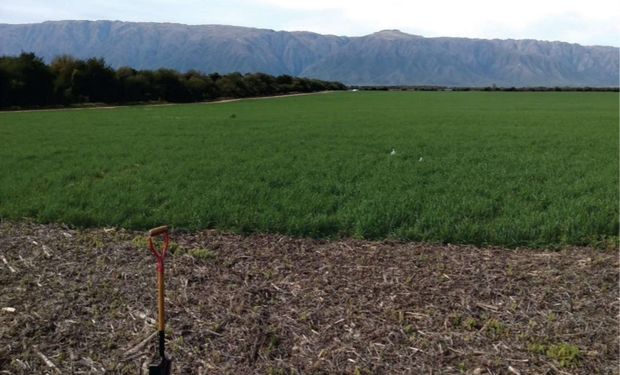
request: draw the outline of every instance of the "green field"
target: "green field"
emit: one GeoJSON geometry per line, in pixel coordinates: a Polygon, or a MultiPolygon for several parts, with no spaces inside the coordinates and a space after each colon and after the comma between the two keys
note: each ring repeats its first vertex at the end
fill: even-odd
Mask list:
{"type": "Polygon", "coordinates": [[[61,222],[77,226],[121,226],[140,230],[165,223],[184,229],[214,228],[242,232],[272,232],[315,237],[391,238],[431,242],[515,246],[544,246],[592,244],[618,236],[619,98],[617,93],[348,92],[217,104],[200,104],[0,114],[0,218],[15,220],[29,217],[41,222],[61,222]]]}

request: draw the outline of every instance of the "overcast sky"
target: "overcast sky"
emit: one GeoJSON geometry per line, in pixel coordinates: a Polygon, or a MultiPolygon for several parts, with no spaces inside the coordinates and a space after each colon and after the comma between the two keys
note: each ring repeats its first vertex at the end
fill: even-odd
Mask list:
{"type": "Polygon", "coordinates": [[[224,24],[284,30],[304,30],[328,34],[355,36],[363,35],[384,29],[395,29],[428,37],[443,36],[486,38],[525,38],[566,41],[589,45],[607,45],[620,46],[620,0],[523,0],[517,1],[483,0],[452,1],[444,0],[417,1],[397,0],[366,1],[360,0],[154,0],[22,0],[18,1],[0,0],[0,23],[31,23],[49,20],[106,20],[172,22],[191,24],[224,24]]]}

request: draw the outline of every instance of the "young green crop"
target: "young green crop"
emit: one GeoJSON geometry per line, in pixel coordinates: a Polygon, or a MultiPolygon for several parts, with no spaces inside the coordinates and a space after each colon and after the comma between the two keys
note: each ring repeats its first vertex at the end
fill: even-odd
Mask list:
{"type": "Polygon", "coordinates": [[[539,246],[595,244],[618,235],[618,93],[350,92],[207,105],[141,106],[112,109],[70,110],[52,112],[0,113],[0,218],[11,219],[30,217],[42,222],[62,222],[79,226],[119,226],[142,229],[165,223],[188,229],[217,228],[242,232],[273,232],[316,237],[351,236],[376,239],[385,238],[484,245],[539,246]]]}

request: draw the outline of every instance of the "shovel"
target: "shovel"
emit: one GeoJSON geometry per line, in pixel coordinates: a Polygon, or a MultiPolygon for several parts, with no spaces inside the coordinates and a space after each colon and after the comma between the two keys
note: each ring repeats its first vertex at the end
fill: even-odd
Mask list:
{"type": "Polygon", "coordinates": [[[150,230],[148,241],[149,249],[157,260],[157,276],[158,298],[158,321],[159,343],[159,349],[160,363],[149,365],[149,375],[170,375],[171,371],[171,366],[172,360],[165,357],[165,325],[164,302],[164,260],[168,250],[169,244],[168,226],[162,226],[150,230]],[[163,245],[160,251],[157,250],[153,242],[153,238],[163,235],[163,245]]]}

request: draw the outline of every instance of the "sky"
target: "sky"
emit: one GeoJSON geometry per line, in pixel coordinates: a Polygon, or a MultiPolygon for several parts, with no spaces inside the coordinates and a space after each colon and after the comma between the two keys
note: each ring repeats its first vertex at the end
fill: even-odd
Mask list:
{"type": "Polygon", "coordinates": [[[386,29],[397,29],[408,33],[431,37],[445,36],[494,39],[523,39],[556,40],[587,45],[603,45],[620,46],[620,0],[534,0],[507,1],[495,0],[432,0],[428,1],[386,0],[377,1],[349,0],[153,0],[24,0],[16,1],[2,0],[0,4],[0,23],[34,23],[49,20],[106,20],[168,22],[191,24],[222,24],[292,31],[302,30],[335,35],[360,36],[386,29]]]}

